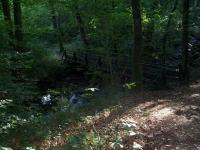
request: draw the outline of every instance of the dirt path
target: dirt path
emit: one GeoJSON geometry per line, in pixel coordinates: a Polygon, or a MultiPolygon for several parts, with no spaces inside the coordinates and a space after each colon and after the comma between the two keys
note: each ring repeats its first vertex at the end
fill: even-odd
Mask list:
{"type": "MultiPolygon", "coordinates": [[[[119,120],[116,120],[107,126],[104,131],[107,132],[109,128],[115,128],[114,135],[116,133],[122,137],[123,144],[123,149],[132,149],[134,142],[141,145],[142,149],[151,150],[157,149],[162,150],[169,150],[173,149],[184,150],[200,150],[200,84],[190,86],[189,88],[176,89],[172,91],[165,91],[146,93],[139,96],[141,102],[144,97],[146,99],[141,103],[136,106],[131,107],[131,103],[127,108],[127,104],[123,105],[125,106],[127,111],[121,116],[119,120]],[[124,130],[128,125],[130,128],[128,134],[124,130]]],[[[110,149],[108,145],[107,149],[110,149]]],[[[134,97],[131,99],[134,100],[134,97]]]]}
{"type": "Polygon", "coordinates": [[[157,91],[153,92],[147,91],[133,93],[133,95],[125,98],[121,100],[119,105],[114,107],[111,111],[104,111],[93,117],[91,122],[84,124],[74,125],[64,131],[64,140],[62,137],[42,143],[45,150],[50,146],[61,146],[67,144],[66,136],[79,134],[80,132],[85,131],[89,132],[93,130],[103,137],[107,137],[106,140],[105,149],[114,149],[111,147],[114,137],[121,137],[122,144],[120,149],[133,149],[133,146],[146,150],[156,150],[154,149],[163,150],[200,150],[200,83],[192,85],[188,88],[183,87],[172,90],[166,91],[157,91]]]}

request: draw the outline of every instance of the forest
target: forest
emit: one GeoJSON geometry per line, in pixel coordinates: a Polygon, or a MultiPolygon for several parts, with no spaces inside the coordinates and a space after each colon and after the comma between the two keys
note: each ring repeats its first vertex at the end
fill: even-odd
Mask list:
{"type": "Polygon", "coordinates": [[[133,150],[200,150],[200,144],[200,9],[200,0],[0,0],[0,150],[112,150],[116,149],[133,150]]]}

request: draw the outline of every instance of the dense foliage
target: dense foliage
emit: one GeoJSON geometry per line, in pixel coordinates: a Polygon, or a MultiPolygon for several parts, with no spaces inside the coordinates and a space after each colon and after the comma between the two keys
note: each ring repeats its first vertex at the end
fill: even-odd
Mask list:
{"type": "MultiPolygon", "coordinates": [[[[114,0],[23,0],[1,0],[0,11],[0,119],[0,146],[8,146],[15,147],[11,144],[18,145],[7,137],[13,137],[21,132],[26,136],[33,137],[19,146],[26,146],[35,140],[47,136],[39,134],[50,134],[48,128],[43,132],[39,133],[46,124],[59,121],[63,122],[68,119],[61,113],[51,114],[47,117],[43,116],[45,113],[41,106],[41,96],[51,91],[51,94],[69,96],[72,91],[81,87],[92,86],[103,88],[111,85],[124,87],[129,89],[136,88],[152,88],[157,89],[162,87],[167,88],[171,81],[176,82],[184,81],[186,84],[190,81],[197,79],[196,71],[200,66],[200,0],[184,0],[180,1],[176,0],[132,0],[128,1],[114,0]],[[38,133],[24,133],[25,130],[38,130],[38,133]]],[[[96,134],[87,135],[83,133],[81,136],[85,139],[90,138],[94,140],[98,138],[96,134]]],[[[79,141],[79,137],[74,136],[71,143],[79,141]]],[[[60,109],[63,104],[58,105],[54,110],[60,109]]],[[[93,140],[93,145],[99,147],[93,140]]],[[[69,120],[71,116],[68,110],[69,116],[69,120]]]]}

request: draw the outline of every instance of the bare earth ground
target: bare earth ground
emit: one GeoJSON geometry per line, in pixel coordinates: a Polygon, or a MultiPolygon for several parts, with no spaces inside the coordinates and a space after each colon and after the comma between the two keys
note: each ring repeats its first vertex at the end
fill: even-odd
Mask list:
{"type": "Polygon", "coordinates": [[[118,149],[133,149],[133,143],[141,145],[143,150],[152,150],[156,149],[161,150],[200,150],[200,83],[192,85],[189,87],[175,88],[174,90],[164,91],[151,91],[135,92],[130,96],[122,99],[118,105],[109,110],[105,110],[102,112],[90,117],[90,121],[80,124],[71,125],[63,132],[56,137],[50,138],[42,143],[38,144],[39,149],[47,149],[50,147],[56,147],[65,145],[68,142],[66,137],[78,134],[83,131],[92,132],[96,132],[101,136],[106,137],[106,143],[104,149],[112,149],[111,145],[111,141],[113,141],[114,137],[120,136],[122,141],[123,146],[118,149]]]}

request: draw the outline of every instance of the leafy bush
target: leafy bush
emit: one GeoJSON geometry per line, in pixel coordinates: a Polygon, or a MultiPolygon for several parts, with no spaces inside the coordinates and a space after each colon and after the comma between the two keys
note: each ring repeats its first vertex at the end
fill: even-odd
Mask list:
{"type": "Polygon", "coordinates": [[[69,144],[63,147],[59,148],[53,148],[50,150],[75,150],[79,149],[84,150],[91,150],[96,149],[94,150],[99,150],[103,149],[105,141],[104,139],[100,137],[97,133],[93,132],[84,132],[77,135],[73,136],[69,138],[69,144]]]}
{"type": "Polygon", "coordinates": [[[37,49],[32,52],[33,61],[31,65],[31,74],[34,78],[41,79],[48,76],[48,75],[60,70],[62,68],[61,64],[54,54],[50,53],[46,50],[37,49]]]}

